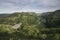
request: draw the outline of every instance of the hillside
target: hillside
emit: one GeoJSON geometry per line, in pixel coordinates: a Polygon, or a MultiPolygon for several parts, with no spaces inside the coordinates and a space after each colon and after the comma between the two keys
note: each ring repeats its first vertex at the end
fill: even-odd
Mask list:
{"type": "Polygon", "coordinates": [[[47,12],[42,14],[41,17],[46,20],[46,23],[47,27],[58,27],[56,26],[60,27],[60,10],[57,10],[53,12],[47,12]]]}
{"type": "Polygon", "coordinates": [[[39,23],[39,26],[41,21],[41,25],[43,28],[42,24],[43,25],[46,27],[57,27],[58,26],[59,28],[60,24],[60,10],[57,10],[53,12],[47,12],[40,14],[32,12],[17,12],[10,14],[0,14],[0,26],[2,24],[6,25],[4,24],[9,25],[11,25],[12,26],[21,22],[22,23],[27,25],[28,24],[29,25],[34,24],[35,26],[35,24],[38,25],[39,23]],[[36,23],[37,23],[38,24],[36,24],[36,23]]]}
{"type": "Polygon", "coordinates": [[[33,12],[17,12],[10,14],[0,14],[0,38],[1,36],[0,40],[22,40],[26,39],[27,40],[32,40],[30,39],[35,40],[60,40],[60,10],[55,10],[57,11],[50,12],[46,12],[41,14],[33,12]]]}

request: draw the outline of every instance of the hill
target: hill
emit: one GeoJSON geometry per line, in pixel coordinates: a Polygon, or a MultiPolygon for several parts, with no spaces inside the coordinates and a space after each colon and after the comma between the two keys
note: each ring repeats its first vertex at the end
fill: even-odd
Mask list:
{"type": "Polygon", "coordinates": [[[41,14],[33,12],[17,12],[10,14],[0,14],[0,40],[60,40],[60,10],[55,10],[57,11],[50,12],[46,12],[41,14]]]}
{"type": "Polygon", "coordinates": [[[48,26],[46,27],[58,27],[56,26],[60,27],[60,10],[57,10],[53,12],[48,12],[44,13],[40,16],[42,16],[42,18],[46,20],[46,23],[44,23],[48,26]]]}

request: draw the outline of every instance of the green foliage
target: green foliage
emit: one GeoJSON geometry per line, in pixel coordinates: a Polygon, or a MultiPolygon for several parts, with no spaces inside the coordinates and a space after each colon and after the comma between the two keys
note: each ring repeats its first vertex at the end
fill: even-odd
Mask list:
{"type": "Polygon", "coordinates": [[[10,34],[16,31],[10,26],[12,25],[0,25],[0,33],[3,32],[8,32],[10,34]]]}
{"type": "MultiPolygon", "coordinates": [[[[56,19],[56,17],[60,18],[60,15],[58,15],[60,12],[58,9],[57,11],[53,12],[47,12],[45,15],[44,13],[40,15],[33,12],[20,12],[22,13],[16,12],[12,14],[8,14],[7,16],[7,13],[4,17],[4,15],[0,16],[0,37],[7,37],[6,40],[21,40],[25,39],[23,40],[28,39],[26,40],[32,39],[45,40],[60,40],[60,21],[59,19],[56,19]],[[18,24],[21,23],[23,24],[21,25],[20,26],[18,29],[14,29],[14,27],[13,29],[14,25],[18,24]],[[59,27],[59,28],[55,28],[55,27],[59,27]],[[3,16],[3,17],[2,18],[2,16],[3,16]],[[50,27],[52,28],[49,28],[50,27]]],[[[4,40],[2,39],[0,38],[0,40],[4,40]]],[[[16,27],[18,27],[17,25],[16,27]]]]}
{"type": "Polygon", "coordinates": [[[38,36],[44,40],[48,37],[47,36],[46,34],[41,34],[38,36]]]}
{"type": "Polygon", "coordinates": [[[39,29],[35,26],[37,25],[32,25],[30,26],[24,26],[22,30],[21,29],[22,33],[23,34],[27,36],[37,36],[39,32],[39,29]]]}

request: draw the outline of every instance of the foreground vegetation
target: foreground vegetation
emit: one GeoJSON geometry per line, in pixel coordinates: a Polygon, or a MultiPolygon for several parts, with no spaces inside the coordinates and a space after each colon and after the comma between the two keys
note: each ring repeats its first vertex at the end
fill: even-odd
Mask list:
{"type": "Polygon", "coordinates": [[[46,13],[38,14],[33,12],[22,12],[20,13],[20,12],[16,12],[12,14],[0,14],[0,40],[60,40],[60,19],[59,18],[60,18],[60,10],[58,10],[53,12],[46,12],[46,13]],[[18,25],[20,25],[20,27],[18,27],[18,25]],[[15,28],[15,27],[18,27],[18,28],[15,28]],[[18,25],[17,24],[18,24],[18,25]],[[21,24],[21,25],[20,24],[21,24]],[[17,25],[17,26],[16,26],[17,25]]]}

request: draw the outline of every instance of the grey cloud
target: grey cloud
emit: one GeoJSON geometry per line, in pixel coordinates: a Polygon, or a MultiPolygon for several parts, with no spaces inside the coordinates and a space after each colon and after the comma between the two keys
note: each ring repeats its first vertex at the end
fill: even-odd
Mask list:
{"type": "Polygon", "coordinates": [[[2,0],[4,1],[0,1],[0,11],[5,10],[6,10],[6,13],[9,9],[9,13],[11,11],[31,11],[40,12],[41,10],[41,12],[54,10],[59,9],[60,9],[60,0],[2,0]]]}

